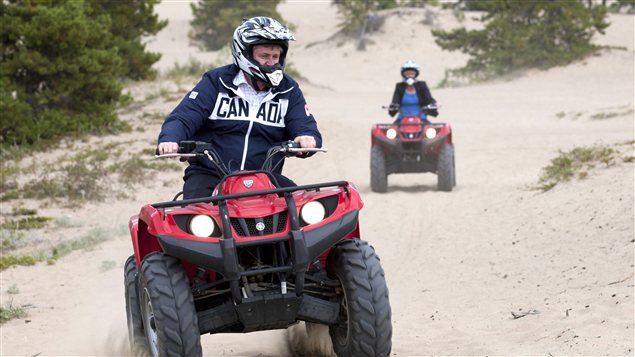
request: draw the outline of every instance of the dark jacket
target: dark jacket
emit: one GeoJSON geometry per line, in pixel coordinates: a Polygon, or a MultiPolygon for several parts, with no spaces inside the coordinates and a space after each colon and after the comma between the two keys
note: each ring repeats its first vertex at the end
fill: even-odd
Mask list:
{"type": "MultiPolygon", "coordinates": [[[[252,109],[233,83],[234,77],[238,74],[239,68],[233,64],[214,69],[205,73],[197,85],[182,100],[166,119],[160,132],[158,142],[179,142],[183,140],[197,140],[211,143],[228,169],[232,172],[238,170],[260,170],[268,149],[275,145],[302,135],[309,135],[315,138],[317,147],[322,147],[322,139],[315,120],[309,110],[303,95],[296,82],[286,74],[281,82],[262,102],[257,110],[252,109]]],[[[191,160],[185,172],[185,179],[193,172],[215,173],[215,169],[207,159],[191,160]]],[[[282,162],[275,172],[282,173],[282,162]]]]}
{"type": "MultiPolygon", "coordinates": [[[[434,103],[437,101],[431,96],[431,93],[425,81],[418,81],[414,83],[414,85],[419,101],[421,107],[434,103]]],[[[402,98],[406,89],[407,85],[405,82],[398,82],[395,88],[392,101],[391,103],[397,105],[396,108],[393,104],[389,110],[389,114],[391,117],[398,113],[398,109],[401,105],[402,98]]],[[[438,115],[438,111],[434,110],[435,111],[428,111],[428,114],[435,117],[438,115]]]]}

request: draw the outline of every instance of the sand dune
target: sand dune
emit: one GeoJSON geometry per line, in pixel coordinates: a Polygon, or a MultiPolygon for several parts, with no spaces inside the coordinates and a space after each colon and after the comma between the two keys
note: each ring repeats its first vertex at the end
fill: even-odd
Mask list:
{"type": "MultiPolygon", "coordinates": [[[[575,64],[543,71],[530,71],[517,78],[458,88],[436,88],[446,69],[461,66],[467,57],[443,51],[435,45],[429,30],[434,27],[448,28],[461,25],[449,12],[410,11],[393,13],[363,52],[356,51],[353,44],[330,41],[337,23],[335,8],[325,1],[287,1],[280,5],[281,15],[296,26],[297,41],[292,44],[289,60],[307,80],[300,83],[324,136],[328,154],[286,163],[287,174],[300,184],[341,179],[355,182],[366,205],[361,214],[361,235],[376,248],[386,272],[393,314],[393,356],[475,355],[633,355],[634,305],[633,295],[634,163],[617,160],[613,166],[593,168],[586,179],[564,183],[545,193],[533,189],[542,170],[560,151],[593,144],[618,145],[622,157],[633,156],[634,122],[634,16],[613,14],[606,34],[595,39],[598,43],[626,48],[606,50],[575,64]],[[437,192],[434,174],[390,175],[388,194],[371,193],[369,186],[370,125],[390,120],[381,106],[387,104],[399,75],[399,64],[410,58],[422,64],[422,76],[432,86],[433,95],[443,106],[438,120],[453,124],[458,182],[453,193],[437,192]],[[593,114],[623,113],[605,120],[593,119],[593,114]]],[[[30,306],[28,319],[13,320],[1,326],[2,356],[127,355],[122,263],[133,252],[127,234],[120,229],[142,204],[169,199],[180,187],[180,173],[167,173],[129,198],[88,205],[80,211],[44,207],[46,215],[70,215],[86,229],[101,227],[112,230],[112,238],[94,250],[75,252],[51,266],[17,267],[2,271],[2,300],[30,306]],[[117,269],[101,271],[103,261],[117,261],[117,269]],[[19,286],[19,293],[8,295],[7,286],[19,286]]],[[[165,55],[157,67],[165,70],[190,54],[208,63],[216,60],[215,53],[202,53],[190,46],[186,37],[190,6],[182,2],[165,2],[156,7],[161,17],[170,19],[171,24],[147,45],[165,55]]],[[[201,337],[205,356],[290,356],[287,331],[271,331],[262,333],[208,335],[201,337]]],[[[176,93],[187,91],[191,83],[147,83],[130,88],[139,98],[162,87],[176,93]]],[[[153,122],[142,132],[109,140],[137,139],[143,149],[157,136],[160,122],[153,122]]],[[[152,100],[141,110],[167,114],[178,101],[152,100]]],[[[140,113],[128,113],[124,119],[138,123],[140,113]]]]}

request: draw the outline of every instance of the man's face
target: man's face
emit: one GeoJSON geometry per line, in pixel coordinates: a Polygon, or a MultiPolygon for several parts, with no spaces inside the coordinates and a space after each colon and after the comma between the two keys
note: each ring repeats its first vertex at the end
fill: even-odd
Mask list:
{"type": "Polygon", "coordinates": [[[414,70],[408,69],[403,72],[404,77],[409,78],[414,78],[416,74],[416,71],[414,70]]]}
{"type": "Polygon", "coordinates": [[[277,45],[268,45],[254,45],[252,55],[255,61],[262,65],[271,66],[279,63],[281,52],[282,54],[282,48],[277,45]]]}

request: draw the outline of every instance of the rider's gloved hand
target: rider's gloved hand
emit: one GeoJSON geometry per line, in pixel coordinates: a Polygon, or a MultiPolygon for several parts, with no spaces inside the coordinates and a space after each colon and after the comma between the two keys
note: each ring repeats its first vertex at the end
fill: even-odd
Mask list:
{"type": "Polygon", "coordinates": [[[433,103],[431,108],[427,106],[424,106],[421,108],[422,112],[426,113],[427,115],[435,117],[439,114],[437,109],[435,105],[433,103]]]}
{"type": "Polygon", "coordinates": [[[400,109],[400,105],[397,103],[391,103],[388,108],[388,112],[390,116],[394,116],[400,109]]]}

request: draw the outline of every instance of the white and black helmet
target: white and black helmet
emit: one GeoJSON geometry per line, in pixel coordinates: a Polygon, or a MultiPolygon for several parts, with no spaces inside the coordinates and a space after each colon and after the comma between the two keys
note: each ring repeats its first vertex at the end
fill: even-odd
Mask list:
{"type": "Polygon", "coordinates": [[[403,73],[407,70],[414,70],[415,72],[415,77],[413,78],[417,78],[420,72],[420,67],[416,62],[412,60],[407,60],[409,61],[404,62],[401,67],[401,74],[404,79],[406,79],[403,73]]]}
{"type": "Polygon", "coordinates": [[[271,87],[276,87],[282,81],[286,55],[288,50],[288,40],[296,40],[288,28],[277,21],[269,17],[260,16],[244,20],[242,24],[236,28],[233,35],[232,48],[232,52],[234,63],[250,77],[260,79],[266,84],[271,87]],[[272,66],[260,65],[252,56],[252,47],[259,44],[270,44],[279,45],[282,49],[280,56],[279,63],[272,66]]]}

